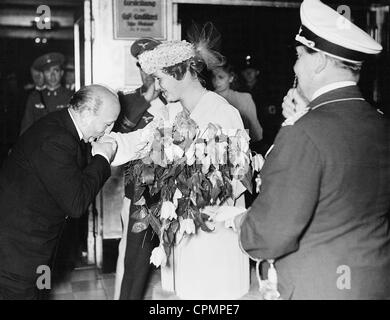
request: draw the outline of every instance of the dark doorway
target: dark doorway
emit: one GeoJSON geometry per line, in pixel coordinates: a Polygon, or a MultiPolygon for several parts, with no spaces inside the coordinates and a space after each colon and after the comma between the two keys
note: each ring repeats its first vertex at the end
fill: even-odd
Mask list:
{"type": "Polygon", "coordinates": [[[294,78],[292,69],[295,58],[293,47],[293,39],[299,28],[299,8],[277,8],[250,6],[192,5],[179,5],[179,20],[182,26],[182,37],[187,38],[186,33],[193,23],[202,24],[211,21],[221,34],[221,53],[227,57],[229,61],[239,69],[248,55],[256,58],[260,66],[260,78],[267,87],[271,102],[279,106],[288,88],[292,85],[294,78]]]}
{"type": "MultiPolygon", "coordinates": [[[[286,93],[293,83],[294,78],[293,67],[295,60],[294,38],[300,27],[299,7],[285,5],[281,7],[209,5],[189,4],[179,4],[178,17],[182,27],[182,38],[187,39],[187,32],[193,24],[201,25],[207,22],[212,22],[221,34],[221,51],[238,69],[248,55],[255,56],[260,64],[260,78],[266,87],[270,102],[279,108],[286,93]]],[[[366,62],[361,74],[360,86],[366,99],[389,115],[389,94],[385,87],[390,76],[388,47],[381,56],[366,62]]],[[[370,1],[362,1],[355,2],[348,2],[352,9],[352,16],[353,22],[363,29],[368,30],[375,27],[374,17],[369,17],[370,1]]],[[[338,4],[334,1],[324,1],[334,7],[338,4]]],[[[390,29],[387,28],[387,39],[389,36],[390,29]]]]}

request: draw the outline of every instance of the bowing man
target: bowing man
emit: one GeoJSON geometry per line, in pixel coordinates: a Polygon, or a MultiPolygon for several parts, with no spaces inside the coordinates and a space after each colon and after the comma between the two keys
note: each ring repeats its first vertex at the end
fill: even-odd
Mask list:
{"type": "Polygon", "coordinates": [[[40,292],[36,282],[39,275],[39,266],[51,267],[54,252],[67,217],[77,218],[86,212],[87,208],[111,174],[110,163],[115,156],[117,145],[113,139],[106,138],[104,142],[94,142],[106,133],[110,132],[119,113],[120,109],[117,95],[105,87],[93,85],[81,89],[73,95],[67,108],[47,115],[38,120],[21,136],[0,170],[0,299],[39,299],[40,292]],[[92,158],[90,163],[86,163],[87,142],[92,142],[92,158]]]}

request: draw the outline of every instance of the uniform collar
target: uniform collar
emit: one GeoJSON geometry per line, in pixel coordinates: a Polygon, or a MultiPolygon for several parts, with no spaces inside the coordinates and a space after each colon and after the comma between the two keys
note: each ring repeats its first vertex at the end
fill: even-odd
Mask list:
{"type": "Polygon", "coordinates": [[[335,82],[322,87],[315,92],[312,97],[312,101],[314,100],[323,94],[333,90],[349,86],[356,86],[357,83],[353,81],[338,81],[340,82],[335,82]]]}
{"type": "Polygon", "coordinates": [[[78,127],[77,123],[74,118],[69,108],[68,107],[68,112],[73,123],[77,131],[78,135],[80,139],[80,142],[83,138],[83,134],[79,127],[78,127]]]}
{"type": "Polygon", "coordinates": [[[350,86],[340,87],[326,92],[319,96],[315,99],[309,103],[308,108],[310,109],[314,109],[321,105],[322,105],[338,100],[364,100],[364,99],[357,85],[348,85],[350,86]]]}
{"type": "Polygon", "coordinates": [[[61,88],[61,85],[58,85],[57,87],[53,89],[51,88],[46,87],[47,90],[51,92],[56,91],[60,88],[61,88]]]}

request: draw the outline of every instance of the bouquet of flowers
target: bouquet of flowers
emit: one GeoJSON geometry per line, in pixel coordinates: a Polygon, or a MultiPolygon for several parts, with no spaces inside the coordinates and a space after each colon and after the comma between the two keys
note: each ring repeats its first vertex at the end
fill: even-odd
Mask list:
{"type": "Polygon", "coordinates": [[[134,204],[139,207],[130,217],[138,221],[133,225],[132,232],[140,232],[151,226],[160,240],[160,246],[152,251],[151,262],[158,266],[166,261],[170,254],[172,246],[180,241],[183,236],[196,233],[199,228],[204,231],[209,232],[213,231],[206,222],[211,217],[203,212],[204,207],[223,205],[229,198],[234,200],[247,190],[252,193],[252,178],[255,171],[259,171],[264,160],[261,155],[252,156],[249,146],[249,136],[245,130],[237,129],[224,130],[220,126],[211,123],[205,128],[199,128],[186,111],[182,111],[177,116],[173,125],[165,128],[162,122],[155,121],[149,128],[148,138],[137,160],[130,162],[125,171],[125,183],[131,181],[134,185],[134,204]],[[159,196],[159,201],[149,207],[144,197],[146,191],[151,196],[159,196]]]}

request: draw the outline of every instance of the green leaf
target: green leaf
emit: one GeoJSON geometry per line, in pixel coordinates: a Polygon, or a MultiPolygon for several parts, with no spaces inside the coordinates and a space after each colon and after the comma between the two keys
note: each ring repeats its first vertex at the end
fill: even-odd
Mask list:
{"type": "Polygon", "coordinates": [[[145,186],[142,185],[138,183],[137,182],[134,186],[134,203],[138,202],[141,198],[145,190],[145,186]]]}
{"type": "Polygon", "coordinates": [[[199,213],[195,215],[195,222],[196,220],[198,224],[201,229],[202,230],[206,232],[213,232],[214,230],[209,228],[206,224],[205,221],[207,221],[208,217],[208,215],[203,215],[199,213]]]}
{"type": "Polygon", "coordinates": [[[210,194],[211,198],[210,200],[210,204],[215,204],[218,198],[221,193],[222,189],[218,186],[218,183],[217,185],[213,187],[210,194]]]}
{"type": "Polygon", "coordinates": [[[148,166],[144,166],[141,176],[141,183],[145,185],[149,185],[153,183],[155,177],[154,168],[155,167],[148,166]]]}
{"type": "MultiPolygon", "coordinates": [[[[171,250],[171,244],[167,243],[164,241],[163,243],[163,247],[166,254],[167,258],[170,256],[171,250]]],[[[167,265],[169,268],[169,259],[167,259],[167,265]]]]}
{"type": "Polygon", "coordinates": [[[244,176],[241,180],[241,182],[248,191],[252,194],[253,192],[253,183],[252,179],[253,177],[251,169],[249,167],[249,170],[247,170],[245,175],[244,176]]]}
{"type": "Polygon", "coordinates": [[[142,207],[135,211],[131,216],[131,218],[138,220],[142,220],[146,218],[147,217],[149,213],[146,207],[144,206],[142,206],[142,207]]]}
{"type": "Polygon", "coordinates": [[[187,212],[189,204],[189,198],[180,198],[182,199],[178,199],[178,207],[176,211],[176,212],[178,216],[182,216],[187,212]]]}
{"type": "MultiPolygon", "coordinates": [[[[170,225],[169,229],[173,234],[174,236],[178,230],[180,226],[180,224],[178,220],[173,220],[170,225]]],[[[173,237],[172,242],[174,239],[173,237]]]]}
{"type": "Polygon", "coordinates": [[[160,220],[153,214],[151,214],[150,217],[149,222],[153,230],[157,235],[160,240],[161,237],[161,229],[162,225],[160,220]]]}
{"type": "Polygon", "coordinates": [[[136,222],[135,224],[134,222],[131,232],[134,233],[139,233],[147,229],[148,226],[149,225],[144,222],[136,222]]]}

